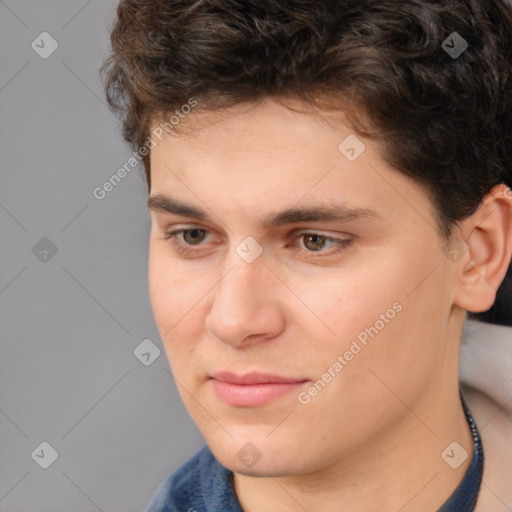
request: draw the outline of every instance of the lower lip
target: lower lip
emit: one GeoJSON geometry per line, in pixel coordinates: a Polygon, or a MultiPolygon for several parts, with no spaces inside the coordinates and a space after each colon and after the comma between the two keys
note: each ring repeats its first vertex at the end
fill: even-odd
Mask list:
{"type": "Polygon", "coordinates": [[[213,379],[212,380],[214,390],[218,397],[229,405],[243,407],[255,407],[264,405],[279,397],[283,396],[297,390],[305,382],[283,383],[272,383],[245,385],[235,384],[213,379]]]}

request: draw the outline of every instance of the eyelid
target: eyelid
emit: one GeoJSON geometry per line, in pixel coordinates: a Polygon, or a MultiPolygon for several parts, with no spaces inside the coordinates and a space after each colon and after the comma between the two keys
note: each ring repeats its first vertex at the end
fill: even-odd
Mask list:
{"type": "MultiPolygon", "coordinates": [[[[347,235],[347,240],[354,238],[354,235],[337,233],[333,233],[328,230],[317,229],[313,227],[309,228],[302,228],[296,229],[287,234],[287,238],[298,236],[302,234],[317,234],[323,236],[327,238],[334,238],[338,240],[344,241],[343,235],[347,235]]],[[[190,225],[177,225],[170,228],[165,229],[165,233],[169,234],[184,231],[192,230],[196,229],[205,231],[209,234],[213,233],[210,229],[194,224],[190,225]]]]}
{"type": "Polygon", "coordinates": [[[329,239],[335,239],[339,241],[347,241],[353,239],[354,237],[353,235],[337,233],[332,233],[332,232],[319,229],[311,228],[303,228],[296,230],[292,231],[288,236],[292,237],[296,237],[301,235],[310,234],[314,234],[318,235],[323,236],[329,239]],[[346,239],[341,237],[345,236],[347,237],[346,239]]]}
{"type": "MultiPolygon", "coordinates": [[[[210,229],[196,225],[177,225],[179,226],[174,226],[171,228],[165,229],[165,233],[168,235],[176,235],[181,234],[186,231],[198,230],[206,232],[208,236],[212,236],[212,232],[210,229]]],[[[191,244],[190,247],[194,247],[191,244]]]]}

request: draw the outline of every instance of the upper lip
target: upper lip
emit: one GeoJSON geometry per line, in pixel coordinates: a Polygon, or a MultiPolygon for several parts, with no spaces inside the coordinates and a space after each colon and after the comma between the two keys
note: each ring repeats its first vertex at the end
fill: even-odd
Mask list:
{"type": "Polygon", "coordinates": [[[297,383],[304,382],[308,379],[298,378],[291,378],[259,372],[251,372],[241,375],[230,372],[225,372],[221,371],[213,374],[211,378],[221,381],[233,384],[246,385],[262,384],[281,383],[297,383]]]}

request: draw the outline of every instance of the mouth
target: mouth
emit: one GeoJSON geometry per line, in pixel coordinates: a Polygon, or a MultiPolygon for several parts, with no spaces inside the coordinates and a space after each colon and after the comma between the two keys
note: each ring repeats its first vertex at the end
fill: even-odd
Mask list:
{"type": "Polygon", "coordinates": [[[242,375],[235,374],[230,372],[217,372],[210,377],[213,388],[218,398],[229,405],[237,407],[257,407],[262,406],[275,400],[296,390],[310,380],[301,378],[292,378],[257,372],[253,372],[242,375]]]}

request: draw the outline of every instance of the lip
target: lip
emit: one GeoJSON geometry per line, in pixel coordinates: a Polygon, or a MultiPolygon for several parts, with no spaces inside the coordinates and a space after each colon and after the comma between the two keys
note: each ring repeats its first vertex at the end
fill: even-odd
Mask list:
{"type": "Polygon", "coordinates": [[[308,381],[307,379],[285,377],[266,373],[252,372],[242,375],[235,374],[230,372],[217,372],[211,377],[213,388],[217,396],[223,401],[229,405],[241,407],[255,407],[262,406],[280,397],[290,393],[308,381]]]}

